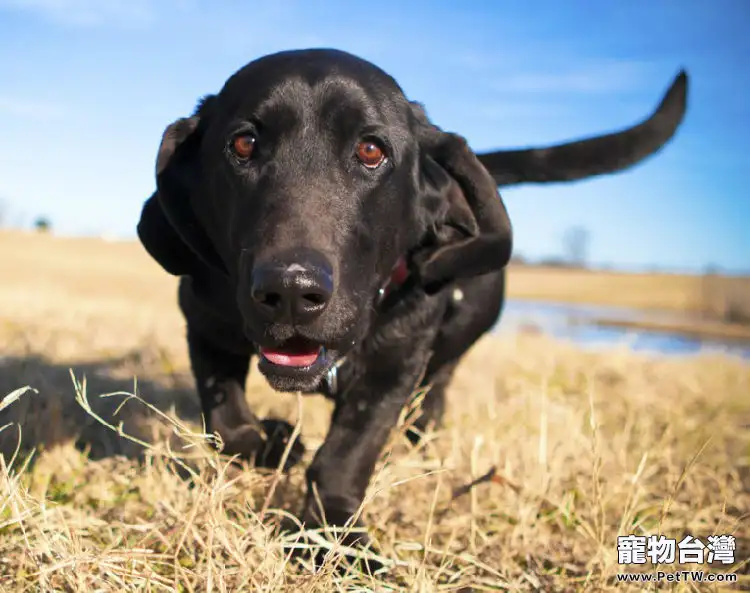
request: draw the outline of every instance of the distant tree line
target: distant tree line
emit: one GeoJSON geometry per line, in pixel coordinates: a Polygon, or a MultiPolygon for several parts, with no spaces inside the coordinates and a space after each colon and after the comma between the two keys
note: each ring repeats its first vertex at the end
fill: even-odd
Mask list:
{"type": "MultiPolygon", "coordinates": [[[[0,229],[13,227],[18,228],[27,226],[23,219],[26,217],[17,213],[14,216],[15,222],[11,222],[11,216],[12,212],[10,206],[9,200],[0,194],[0,229]]],[[[52,223],[48,216],[40,215],[35,218],[32,223],[32,228],[39,232],[51,232],[52,228],[52,223]]]]}
{"type": "Polygon", "coordinates": [[[532,265],[545,267],[568,268],[584,269],[588,268],[590,233],[585,227],[579,226],[573,226],[566,230],[562,239],[561,254],[546,256],[533,261],[529,259],[520,253],[515,253],[511,259],[511,264],[522,265],[532,265]]]}
{"type": "Polygon", "coordinates": [[[35,230],[41,233],[46,233],[51,232],[52,228],[51,221],[46,217],[42,216],[35,219],[33,226],[35,230]]]}

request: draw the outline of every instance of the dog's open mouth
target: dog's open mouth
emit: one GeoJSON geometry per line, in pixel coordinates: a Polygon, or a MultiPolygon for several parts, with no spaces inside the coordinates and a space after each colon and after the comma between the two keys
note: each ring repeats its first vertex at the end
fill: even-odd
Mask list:
{"type": "Polygon", "coordinates": [[[335,352],[328,349],[320,343],[301,337],[294,337],[277,345],[260,347],[259,369],[275,390],[290,392],[299,391],[307,393],[317,388],[318,384],[331,360],[335,358],[335,352]]]}
{"type": "Polygon", "coordinates": [[[261,348],[260,353],[263,358],[274,366],[299,369],[311,367],[317,362],[325,357],[325,348],[319,344],[313,342],[303,338],[292,338],[281,345],[271,348],[261,348]]]}

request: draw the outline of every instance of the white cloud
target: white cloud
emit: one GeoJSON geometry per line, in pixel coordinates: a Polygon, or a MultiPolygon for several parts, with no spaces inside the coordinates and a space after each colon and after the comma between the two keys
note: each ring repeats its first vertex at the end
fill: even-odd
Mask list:
{"type": "Polygon", "coordinates": [[[559,102],[551,100],[498,99],[500,100],[478,104],[473,107],[473,111],[493,121],[509,120],[514,121],[520,118],[529,119],[547,119],[563,117],[571,114],[571,108],[559,102]]]}
{"type": "Polygon", "coordinates": [[[652,65],[646,62],[619,60],[603,60],[578,66],[551,70],[510,73],[493,85],[498,91],[520,93],[555,93],[598,94],[620,93],[643,88],[643,84],[652,84],[652,65]]]}
{"type": "Polygon", "coordinates": [[[23,99],[18,97],[6,96],[0,96],[0,115],[19,118],[37,120],[53,120],[65,117],[69,113],[67,108],[59,104],[32,99],[23,99]]]}

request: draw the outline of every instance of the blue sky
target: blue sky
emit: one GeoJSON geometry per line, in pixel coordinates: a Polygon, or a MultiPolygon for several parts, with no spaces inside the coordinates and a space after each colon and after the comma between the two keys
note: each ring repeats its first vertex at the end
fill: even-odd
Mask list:
{"type": "Polygon", "coordinates": [[[437,125],[464,134],[475,150],[551,143],[614,130],[635,123],[651,112],[681,66],[691,75],[689,110],[682,128],[662,153],[627,172],[571,184],[529,185],[503,191],[514,224],[517,252],[535,258],[559,254],[567,227],[583,224],[590,232],[590,261],[628,268],[655,266],[684,270],[717,264],[728,270],[750,270],[750,193],[748,189],[750,126],[750,3],[746,0],[629,0],[625,2],[518,0],[459,2],[326,1],[72,0],[0,0],[0,193],[7,223],[27,226],[38,215],[47,215],[61,234],[105,233],[132,237],[142,204],[152,190],[155,152],[165,125],[191,111],[200,95],[219,90],[226,78],[247,62],[266,53],[290,48],[337,47],[370,59],[395,77],[410,98],[423,102],[437,125]]]}

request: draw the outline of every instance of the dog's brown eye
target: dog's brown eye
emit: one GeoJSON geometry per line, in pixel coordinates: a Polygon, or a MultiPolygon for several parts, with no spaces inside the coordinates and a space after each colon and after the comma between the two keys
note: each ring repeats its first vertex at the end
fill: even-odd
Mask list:
{"type": "Polygon", "coordinates": [[[376,168],[381,165],[385,159],[385,155],[382,149],[373,141],[364,141],[357,144],[356,156],[367,168],[376,168]]]}
{"type": "Polygon", "coordinates": [[[238,136],[233,140],[232,147],[236,156],[244,160],[247,160],[251,158],[255,145],[256,140],[254,136],[250,134],[243,134],[238,136]]]}

